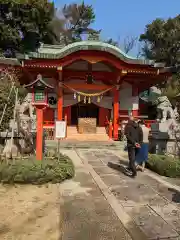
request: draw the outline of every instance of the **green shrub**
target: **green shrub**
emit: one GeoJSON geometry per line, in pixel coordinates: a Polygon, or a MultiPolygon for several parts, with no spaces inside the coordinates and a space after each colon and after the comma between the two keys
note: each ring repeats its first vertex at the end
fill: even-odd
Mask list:
{"type": "Polygon", "coordinates": [[[180,159],[171,157],[172,156],[161,155],[149,154],[149,159],[147,165],[151,170],[159,174],[160,175],[168,177],[174,177],[172,178],[180,177],[180,159]]]}
{"type": "Polygon", "coordinates": [[[74,168],[72,162],[67,156],[60,154],[59,159],[57,157],[55,158],[47,158],[42,161],[38,161],[34,159],[28,158],[30,159],[23,159],[19,160],[17,159],[14,161],[7,163],[9,162],[4,161],[0,162],[0,182],[2,183],[15,184],[13,183],[26,184],[42,184],[50,182],[54,183],[58,183],[64,181],[62,180],[68,179],[74,176],[74,168]]]}

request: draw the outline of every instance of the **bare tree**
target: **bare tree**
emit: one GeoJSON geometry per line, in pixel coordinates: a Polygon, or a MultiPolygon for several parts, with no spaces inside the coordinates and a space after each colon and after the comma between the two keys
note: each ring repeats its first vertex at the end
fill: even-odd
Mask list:
{"type": "MultiPolygon", "coordinates": [[[[137,45],[138,41],[138,37],[130,36],[125,37],[122,41],[120,37],[119,36],[117,40],[114,40],[111,38],[106,41],[104,41],[112,45],[123,49],[126,54],[127,54],[137,45]]],[[[139,48],[138,56],[140,56],[140,50],[139,48]]]]}
{"type": "Polygon", "coordinates": [[[126,54],[128,54],[137,44],[137,42],[138,38],[136,37],[131,36],[127,36],[124,40],[123,43],[123,47],[126,54]]]}

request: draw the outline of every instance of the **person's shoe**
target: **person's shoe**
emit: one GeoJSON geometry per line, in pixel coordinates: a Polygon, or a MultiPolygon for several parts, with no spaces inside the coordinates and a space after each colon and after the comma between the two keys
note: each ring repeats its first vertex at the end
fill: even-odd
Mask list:
{"type": "Polygon", "coordinates": [[[135,171],[134,174],[133,172],[131,176],[133,177],[131,178],[135,178],[137,175],[137,174],[135,171]]]}
{"type": "Polygon", "coordinates": [[[130,167],[126,167],[126,169],[125,167],[126,171],[132,173],[132,171],[130,167]]]}
{"type": "Polygon", "coordinates": [[[136,170],[140,170],[140,166],[138,164],[136,167],[136,170]]]}

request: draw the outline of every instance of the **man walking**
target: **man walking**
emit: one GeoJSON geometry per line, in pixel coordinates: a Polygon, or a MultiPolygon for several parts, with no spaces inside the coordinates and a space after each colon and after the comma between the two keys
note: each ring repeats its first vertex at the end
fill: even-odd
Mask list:
{"type": "Polygon", "coordinates": [[[143,133],[141,128],[138,124],[133,117],[130,117],[130,118],[127,124],[125,129],[125,133],[127,140],[127,145],[129,161],[129,169],[132,173],[132,177],[135,177],[137,174],[137,172],[135,164],[135,159],[137,152],[138,148],[140,148],[143,140],[143,133]]]}

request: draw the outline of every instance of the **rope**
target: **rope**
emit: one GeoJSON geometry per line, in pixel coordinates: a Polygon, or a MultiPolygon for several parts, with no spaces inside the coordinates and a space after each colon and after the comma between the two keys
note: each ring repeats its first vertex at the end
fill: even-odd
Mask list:
{"type": "Polygon", "coordinates": [[[11,148],[11,152],[12,154],[12,149],[14,138],[14,131],[16,119],[16,113],[18,98],[18,89],[19,88],[15,89],[15,103],[13,115],[13,124],[12,128],[11,141],[11,147],[10,150],[11,148]]]}
{"type": "Polygon", "coordinates": [[[9,100],[13,89],[14,89],[14,84],[16,83],[13,82],[12,86],[9,93],[7,100],[7,103],[6,103],[4,108],[3,111],[0,121],[0,124],[1,126],[4,116],[8,103],[9,100]]]}
{"type": "Polygon", "coordinates": [[[64,86],[74,92],[78,94],[79,95],[86,96],[87,97],[91,97],[98,96],[102,95],[107,92],[114,88],[115,86],[109,88],[100,92],[96,93],[86,93],[78,91],[73,88],[71,88],[65,84],[63,83],[64,86]]]}

